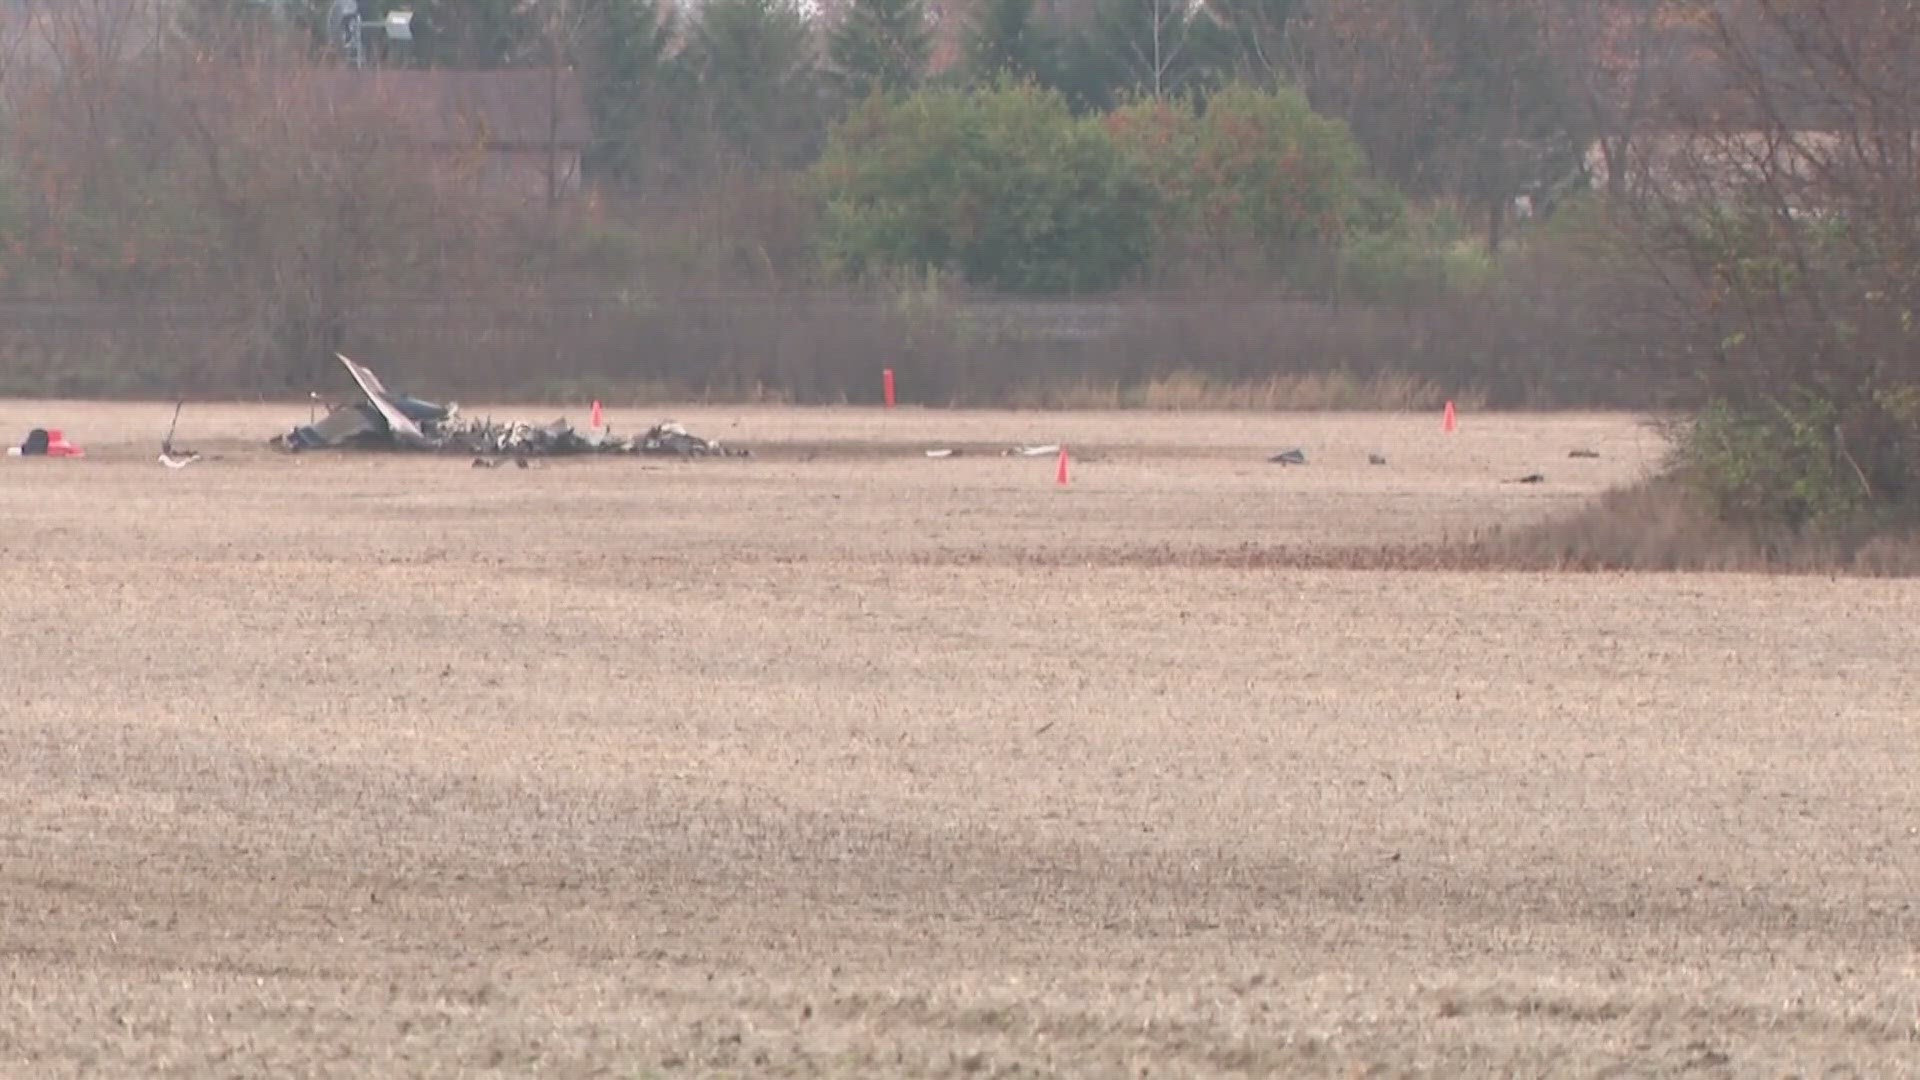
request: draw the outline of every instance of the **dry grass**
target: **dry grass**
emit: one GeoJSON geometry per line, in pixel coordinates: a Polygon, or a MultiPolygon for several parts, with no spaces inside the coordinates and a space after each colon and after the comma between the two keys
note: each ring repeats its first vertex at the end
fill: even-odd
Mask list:
{"type": "Polygon", "coordinates": [[[1720,522],[1675,480],[1663,478],[1609,492],[1592,505],[1562,519],[1514,528],[1493,527],[1457,552],[1462,559],[1480,565],[1566,569],[1620,569],[1707,572],[1843,573],[1908,577],[1920,575],[1920,536],[1885,534],[1858,540],[1797,534],[1785,529],[1757,532],[1720,522]]]}
{"type": "Polygon", "coordinates": [[[174,474],[150,462],[166,409],[4,404],[0,432],[58,420],[95,454],[87,463],[0,461],[0,636],[6,676],[0,779],[0,1075],[857,1076],[1911,1074],[1919,1052],[1917,701],[1907,679],[1920,583],[1806,578],[1359,572],[1151,565],[1144,554],[1428,543],[1558,516],[1642,475],[1660,449],[1631,422],[1609,417],[1480,417],[1444,441],[1433,418],[694,411],[682,420],[763,451],[744,463],[566,462],[539,470],[471,471],[461,459],[272,456],[257,443],[305,409],[189,410],[182,435],[223,458],[174,474]],[[1001,444],[1062,439],[1084,453],[1071,490],[1052,487],[1052,463],[986,455],[1001,444]],[[1298,443],[1315,463],[1283,471],[1260,458],[1298,443]],[[938,443],[984,451],[944,462],[918,455],[938,443]]]}
{"type": "Polygon", "coordinates": [[[1427,409],[1438,410],[1450,397],[1460,408],[1479,409],[1485,405],[1485,395],[1475,391],[1451,391],[1422,377],[1403,375],[1383,375],[1364,379],[1340,372],[1279,375],[1256,381],[1227,381],[1195,372],[1184,372],[1131,384],[1083,382],[1060,387],[1022,390],[1011,395],[1020,406],[1082,410],[1249,410],[1272,411],[1357,411],[1384,412],[1427,409]]]}

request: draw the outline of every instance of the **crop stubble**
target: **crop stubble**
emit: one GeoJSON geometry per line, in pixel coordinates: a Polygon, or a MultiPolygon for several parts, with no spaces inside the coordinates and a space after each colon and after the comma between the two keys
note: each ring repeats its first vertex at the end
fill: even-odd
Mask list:
{"type": "MultiPolygon", "coordinates": [[[[176,474],[152,464],[154,406],[60,406],[88,462],[0,462],[0,690],[0,1072],[9,1075],[1160,1075],[1448,1073],[1914,1072],[1920,1057],[1920,824],[1912,583],[1724,576],[1467,574],[1220,568],[1222,553],[1429,541],[1559,513],[1649,467],[1660,448],[1631,421],[1605,417],[1474,417],[1449,441],[1430,417],[1083,416],[694,410],[689,427],[760,450],[750,462],[557,461],[525,472],[392,456],[277,457],[257,445],[305,410],[188,409],[181,439],[221,456],[176,474]],[[1052,463],[993,457],[999,446],[1064,438],[1082,454],[1070,491],[1052,488],[1052,463]],[[1314,463],[1285,471],[1260,458],[1298,443],[1314,463]],[[917,455],[951,440],[979,453],[946,462],[917,455]]],[[[0,433],[49,415],[49,407],[5,404],[0,433]]]]}

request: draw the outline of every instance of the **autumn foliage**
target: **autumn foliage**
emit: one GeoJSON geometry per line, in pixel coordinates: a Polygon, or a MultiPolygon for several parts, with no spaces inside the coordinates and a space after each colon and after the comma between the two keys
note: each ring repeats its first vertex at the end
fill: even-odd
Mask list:
{"type": "Polygon", "coordinates": [[[1335,249],[1352,228],[1363,158],[1343,124],[1315,114],[1298,91],[1264,92],[1239,87],[1211,96],[1202,112],[1184,103],[1149,98],[1114,111],[1107,119],[1108,131],[1157,192],[1156,234],[1169,255],[1189,261],[1204,261],[1223,268],[1284,270],[1305,255],[1335,249]]]}

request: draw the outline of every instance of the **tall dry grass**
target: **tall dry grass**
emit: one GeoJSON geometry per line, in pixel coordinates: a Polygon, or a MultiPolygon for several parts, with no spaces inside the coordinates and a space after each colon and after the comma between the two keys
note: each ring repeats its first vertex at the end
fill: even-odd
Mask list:
{"type": "Polygon", "coordinates": [[[1080,382],[1063,386],[1020,389],[1009,394],[1009,403],[1017,407],[1111,410],[1377,411],[1382,412],[1437,409],[1451,399],[1461,408],[1477,409],[1487,406],[1487,393],[1477,390],[1451,390],[1423,376],[1389,373],[1360,378],[1341,371],[1271,376],[1262,380],[1234,381],[1194,371],[1182,371],[1136,384],[1080,382]]]}
{"type": "Polygon", "coordinates": [[[1719,572],[1831,573],[1907,577],[1920,575],[1920,534],[1850,538],[1803,534],[1784,529],[1758,530],[1720,521],[1675,478],[1666,476],[1646,483],[1611,491],[1577,513],[1542,524],[1485,530],[1464,549],[1466,561],[1491,568],[1719,572]]]}

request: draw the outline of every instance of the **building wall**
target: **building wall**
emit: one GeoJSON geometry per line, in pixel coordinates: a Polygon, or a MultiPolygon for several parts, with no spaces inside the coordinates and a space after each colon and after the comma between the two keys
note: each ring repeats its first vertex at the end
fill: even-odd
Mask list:
{"type": "MultiPolygon", "coordinates": [[[[1729,196],[1761,175],[1775,175],[1790,179],[1811,180],[1823,162],[1844,160],[1847,152],[1840,135],[1823,132],[1797,132],[1785,137],[1778,133],[1754,131],[1700,133],[1650,133],[1634,140],[1628,152],[1628,185],[1651,182],[1662,189],[1684,197],[1708,199],[1729,196]]],[[[1585,165],[1596,187],[1604,189],[1612,184],[1605,153],[1598,142],[1588,149],[1585,165]]]]}

